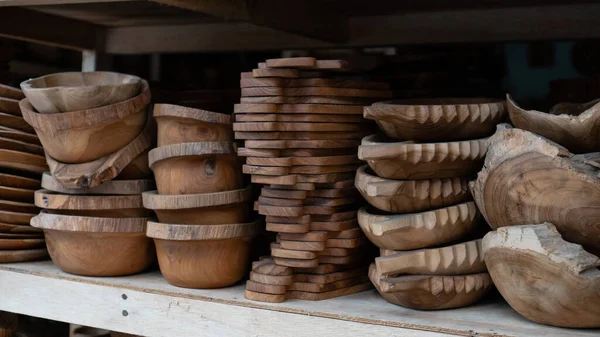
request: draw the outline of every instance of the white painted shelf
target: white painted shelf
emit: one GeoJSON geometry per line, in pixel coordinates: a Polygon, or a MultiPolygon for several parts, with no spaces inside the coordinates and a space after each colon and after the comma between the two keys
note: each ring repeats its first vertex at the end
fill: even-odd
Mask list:
{"type": "Polygon", "coordinates": [[[0,265],[0,309],[33,316],[153,337],[230,336],[396,336],[441,336],[447,334],[471,336],[599,336],[600,330],[578,330],[554,328],[529,322],[516,313],[501,298],[493,297],[477,305],[461,309],[425,312],[407,309],[387,303],[374,290],[353,295],[317,302],[292,300],[279,304],[271,304],[249,301],[243,298],[244,285],[214,290],[192,290],[170,286],[157,271],[120,278],[94,278],[74,276],[61,271],[49,261],[29,263],[0,265]]]}

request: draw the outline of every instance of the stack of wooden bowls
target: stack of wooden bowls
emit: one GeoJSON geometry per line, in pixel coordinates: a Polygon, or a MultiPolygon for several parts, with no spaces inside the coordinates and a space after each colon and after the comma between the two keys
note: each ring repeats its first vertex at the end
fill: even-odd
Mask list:
{"type": "Polygon", "coordinates": [[[20,84],[26,96],[19,104],[25,119],[33,128],[41,140],[50,171],[42,175],[42,190],[35,191],[35,204],[44,210],[30,221],[32,226],[44,230],[50,255],[55,264],[65,271],[75,274],[91,276],[118,276],[141,272],[155,261],[154,245],[145,235],[147,220],[154,215],[143,207],[141,193],[155,188],[147,162],[147,153],[154,143],[156,132],[149,110],[150,93],[147,82],[135,76],[104,72],[85,73],[60,73],[29,80],[20,84]]]}
{"type": "Polygon", "coordinates": [[[244,147],[238,150],[238,154],[246,158],[244,173],[251,174],[252,182],[265,185],[254,208],[262,215],[266,215],[266,230],[278,233],[277,241],[271,245],[271,256],[255,263],[246,288],[245,298],[259,301],[280,302],[288,298],[317,300],[341,296],[369,288],[366,267],[370,259],[370,245],[358,227],[356,212],[360,198],[353,185],[354,176],[360,162],[356,156],[356,150],[360,139],[372,130],[372,125],[361,117],[363,107],[378,98],[391,97],[387,84],[344,79],[349,71],[346,62],[338,60],[321,60],[305,57],[267,60],[250,73],[241,73],[242,103],[235,106],[234,138],[245,141],[244,147]]]}
{"type": "Polygon", "coordinates": [[[144,206],[156,212],[159,222],[149,222],[147,233],[156,243],[158,259],[161,272],[168,282],[177,286],[189,288],[216,288],[232,285],[244,276],[248,265],[251,239],[259,233],[261,226],[260,221],[251,221],[249,204],[251,196],[250,187],[244,187],[244,182],[233,139],[231,116],[202,110],[167,104],[156,104],[153,111],[158,125],[158,147],[149,152],[149,163],[156,179],[157,191],[143,193],[144,206]]]}
{"type": "Polygon", "coordinates": [[[442,99],[438,100],[414,100],[381,102],[365,108],[364,116],[377,122],[386,136],[373,135],[364,138],[357,155],[369,164],[359,168],[355,182],[357,188],[371,206],[359,209],[358,220],[360,226],[369,239],[381,249],[381,256],[371,265],[369,275],[374,285],[386,300],[399,305],[417,309],[444,309],[464,306],[477,302],[493,285],[484,265],[480,240],[470,241],[481,237],[477,231],[482,228],[480,214],[468,190],[468,182],[482,166],[487,148],[487,137],[494,133],[496,126],[506,115],[505,102],[483,99],[442,99]]]}
{"type": "Polygon", "coordinates": [[[33,203],[34,191],[40,187],[40,174],[47,169],[43,149],[33,129],[24,121],[18,101],[24,97],[23,92],[16,88],[0,85],[0,263],[22,262],[48,257],[42,231],[29,226],[30,219],[40,211],[33,203]]]}

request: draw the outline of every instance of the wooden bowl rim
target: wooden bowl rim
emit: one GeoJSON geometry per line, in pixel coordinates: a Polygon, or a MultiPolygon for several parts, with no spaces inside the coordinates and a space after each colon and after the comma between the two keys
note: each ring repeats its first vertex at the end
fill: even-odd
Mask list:
{"type": "Polygon", "coordinates": [[[262,227],[262,220],[258,219],[254,221],[246,223],[228,224],[211,225],[195,224],[191,225],[162,223],[149,221],[146,235],[151,238],[158,239],[178,241],[186,241],[217,240],[239,238],[250,238],[256,236],[260,231],[262,227]]]}
{"type": "Polygon", "coordinates": [[[31,219],[31,226],[37,228],[41,228],[45,230],[52,230],[74,232],[114,233],[138,233],[143,234],[146,230],[146,223],[150,218],[108,218],[52,214],[42,211],[31,219]]]}
{"type": "Polygon", "coordinates": [[[228,124],[232,124],[233,120],[231,115],[224,114],[201,109],[192,108],[179,105],[169,104],[155,104],[154,107],[153,116],[159,121],[158,117],[176,117],[184,119],[192,119],[209,123],[228,124]]]}
{"type": "Polygon", "coordinates": [[[91,188],[83,188],[77,189],[69,188],[65,188],[53,178],[50,172],[45,172],[42,174],[41,185],[42,189],[54,192],[68,194],[84,194],[107,195],[137,195],[155,188],[154,180],[150,179],[128,180],[113,180],[103,181],[102,184],[91,188]],[[109,189],[114,189],[121,188],[128,185],[133,185],[133,187],[139,189],[134,189],[126,193],[117,193],[109,189]],[[109,190],[109,193],[102,191],[104,190],[109,190]]]}
{"type": "Polygon", "coordinates": [[[141,194],[125,195],[71,195],[44,189],[35,190],[34,197],[35,206],[44,209],[80,210],[106,210],[129,209],[143,209],[142,199],[141,194]],[[56,207],[51,208],[44,205],[43,199],[46,198],[54,198],[52,197],[64,198],[65,202],[56,207]],[[75,207],[79,202],[90,205],[88,208],[75,207]],[[70,199],[80,199],[81,201],[76,200],[73,204],[66,202],[70,199]],[[105,207],[105,204],[113,204],[109,207],[105,207]]]}
{"type": "Polygon", "coordinates": [[[50,74],[26,80],[20,83],[21,90],[25,92],[30,91],[35,91],[68,89],[81,88],[102,88],[107,87],[114,88],[126,85],[137,84],[141,83],[142,79],[140,77],[133,75],[107,71],[94,71],[92,72],[63,72],[50,74]],[[94,75],[101,75],[105,74],[109,75],[109,79],[116,79],[119,83],[105,83],[80,85],[40,86],[33,86],[40,84],[45,84],[48,79],[58,78],[70,76],[79,76],[84,79],[92,79],[98,77],[94,75]]]}
{"type": "Polygon", "coordinates": [[[249,201],[252,196],[252,186],[250,185],[245,188],[219,192],[196,194],[190,194],[172,195],[160,194],[155,190],[142,193],[143,204],[145,208],[156,210],[164,210],[185,209],[218,206],[241,203],[249,201]]]}
{"type": "Polygon", "coordinates": [[[180,143],[162,146],[155,148],[150,151],[148,156],[149,160],[149,166],[152,167],[156,162],[175,157],[196,156],[222,154],[236,154],[236,147],[234,143],[229,141],[218,141],[216,142],[202,142],[180,143]]]}

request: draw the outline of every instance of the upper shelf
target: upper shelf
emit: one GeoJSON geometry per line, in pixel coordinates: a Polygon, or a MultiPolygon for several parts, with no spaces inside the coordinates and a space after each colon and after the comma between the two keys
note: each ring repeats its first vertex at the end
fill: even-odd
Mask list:
{"type": "Polygon", "coordinates": [[[464,0],[444,1],[434,0],[410,1],[374,0],[366,2],[357,0],[262,0],[258,1],[236,0],[221,1],[207,0],[152,0],[142,1],[120,0],[0,0],[0,36],[15,38],[80,50],[96,50],[116,54],[170,52],[223,51],[368,46],[407,44],[576,39],[600,37],[600,4],[590,0],[490,0],[472,1],[464,0]]]}

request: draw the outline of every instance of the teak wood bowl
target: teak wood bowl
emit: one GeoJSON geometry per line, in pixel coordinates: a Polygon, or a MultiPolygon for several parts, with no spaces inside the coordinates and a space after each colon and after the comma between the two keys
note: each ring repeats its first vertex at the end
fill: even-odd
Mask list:
{"type": "Polygon", "coordinates": [[[432,141],[446,141],[476,139],[489,136],[494,133],[495,127],[506,115],[506,104],[502,101],[487,99],[447,98],[449,99],[422,99],[396,100],[380,102],[364,108],[364,118],[375,120],[387,136],[392,138],[427,142],[432,141]]]}
{"type": "Polygon", "coordinates": [[[203,110],[168,104],[156,104],[154,107],[154,118],[156,119],[158,127],[158,147],[162,146],[181,143],[196,142],[233,141],[232,120],[232,116],[203,110]]]}
{"type": "Polygon", "coordinates": [[[395,179],[434,179],[467,176],[475,173],[481,168],[487,149],[487,139],[481,139],[440,143],[415,143],[411,141],[399,142],[389,142],[378,134],[364,137],[358,150],[358,157],[366,161],[376,174],[382,178],[395,179]]]}
{"type": "Polygon", "coordinates": [[[160,222],[167,223],[210,225],[233,223],[243,223],[248,220],[249,212],[249,203],[251,196],[251,187],[243,189],[220,192],[200,194],[176,195],[166,195],[158,194],[157,191],[144,192],[142,196],[144,207],[154,210],[160,222]]]}
{"type": "Polygon", "coordinates": [[[147,82],[143,81],[142,92],[135,97],[128,100],[101,107],[56,114],[46,114],[38,113],[27,99],[21,100],[20,105],[24,119],[34,128],[46,152],[57,161],[70,164],[75,163],[85,163],[93,161],[115,152],[122,148],[140,134],[146,123],[146,107],[150,100],[150,92],[147,82]]]}
{"type": "Polygon", "coordinates": [[[199,142],[195,143],[187,143],[175,144],[159,147],[150,151],[149,158],[149,164],[154,173],[157,187],[159,194],[193,194],[217,192],[242,188],[243,184],[241,165],[238,161],[234,144],[230,142],[199,142]]]}
{"type": "Polygon", "coordinates": [[[153,212],[144,208],[142,202],[142,198],[141,194],[135,195],[74,195],[62,194],[46,190],[39,190],[35,192],[35,205],[44,209],[47,213],[72,215],[94,217],[118,218],[123,217],[153,217],[153,212]]]}
{"type": "Polygon", "coordinates": [[[192,288],[219,288],[229,286],[239,281],[245,275],[249,260],[250,246],[252,239],[259,233],[262,224],[259,220],[249,223],[213,225],[201,226],[148,222],[147,235],[155,240],[159,264],[161,272],[168,282],[179,287],[192,288]]]}
{"type": "Polygon", "coordinates": [[[356,188],[369,204],[381,210],[394,213],[406,213],[419,212],[453,205],[470,200],[471,198],[468,186],[468,180],[465,178],[453,178],[422,180],[394,180],[381,178],[373,175],[368,166],[366,164],[357,170],[355,181],[356,188]]]}
{"type": "MultiPolygon", "coordinates": [[[[143,192],[155,189],[155,185],[153,180],[115,180],[103,181],[100,185],[90,188],[64,188],[59,182],[55,180],[49,172],[43,172],[41,183],[41,188],[55,192],[73,195],[85,194],[88,195],[134,195],[143,193],[143,192]]],[[[39,188],[41,182],[37,181],[37,187],[33,188],[39,188]]],[[[0,185],[2,184],[2,180],[0,180],[0,185]]]]}
{"type": "Polygon", "coordinates": [[[119,276],[132,274],[142,271],[148,267],[155,261],[156,257],[153,243],[145,236],[147,218],[107,218],[49,214],[43,211],[31,220],[31,226],[44,229],[48,250],[53,261],[56,265],[66,272],[78,275],[91,276],[119,276]]]}
{"type": "Polygon", "coordinates": [[[90,109],[109,105],[127,100],[139,94],[142,80],[136,76],[110,72],[67,72],[53,74],[27,80],[21,83],[21,88],[28,99],[38,112],[45,114],[62,113],[90,109]]]}

